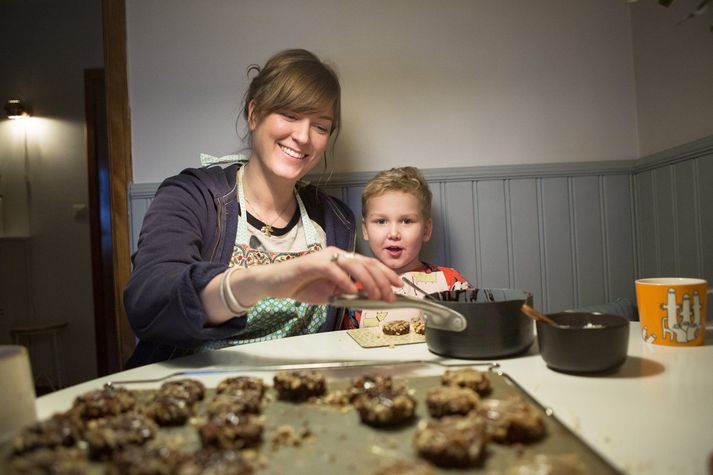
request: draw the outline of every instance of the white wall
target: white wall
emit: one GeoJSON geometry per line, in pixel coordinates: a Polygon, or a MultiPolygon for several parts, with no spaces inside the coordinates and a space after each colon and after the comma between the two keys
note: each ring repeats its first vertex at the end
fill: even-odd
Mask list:
{"type": "Polygon", "coordinates": [[[705,15],[677,25],[680,19],[695,10],[701,0],[678,0],[668,9],[660,6],[655,2],[641,2],[632,7],[632,30],[637,87],[640,149],[644,156],[713,134],[713,34],[709,30],[713,22],[713,8],[709,8],[705,15]]]}
{"type": "Polygon", "coordinates": [[[516,0],[506,1],[466,0],[251,0],[227,2],[219,0],[127,0],[129,86],[132,120],[134,182],[155,182],[188,166],[197,166],[199,152],[222,155],[242,148],[234,123],[247,82],[246,69],[250,63],[263,63],[273,52],[297,46],[309,49],[336,65],[343,87],[344,130],[337,144],[335,171],[366,171],[407,164],[430,168],[483,165],[630,159],[637,157],[636,111],[629,13],[624,0],[516,0]]]}
{"type": "MultiPolygon", "coordinates": [[[[34,311],[27,315],[6,315],[6,324],[23,326],[46,322],[67,321],[70,326],[62,333],[63,349],[60,359],[66,382],[74,383],[90,379],[96,375],[94,326],[93,318],[89,224],[85,216],[74,217],[73,204],[88,204],[87,185],[83,70],[102,66],[101,2],[90,0],[59,2],[48,0],[3,0],[0,4],[0,18],[4,19],[0,33],[0,42],[3,46],[3,72],[0,76],[0,101],[4,102],[11,97],[18,97],[31,103],[34,117],[24,124],[0,118],[0,171],[3,175],[0,192],[5,195],[4,228],[6,235],[30,235],[32,263],[30,287],[33,293],[34,311]],[[27,134],[27,153],[30,194],[25,192],[25,127],[27,134]]],[[[47,352],[41,360],[40,369],[44,374],[52,368],[47,352]]],[[[42,351],[46,349],[48,340],[32,342],[42,351]]],[[[9,336],[3,332],[0,338],[5,343],[9,336]]]]}

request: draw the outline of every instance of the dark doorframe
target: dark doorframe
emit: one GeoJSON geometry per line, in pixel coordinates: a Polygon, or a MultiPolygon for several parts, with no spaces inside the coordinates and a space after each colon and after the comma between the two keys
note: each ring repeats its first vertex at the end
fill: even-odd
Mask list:
{"type": "Polygon", "coordinates": [[[90,222],[92,273],[97,367],[98,376],[103,376],[121,370],[118,347],[118,332],[115,317],[115,306],[111,213],[110,204],[108,163],[109,159],[107,137],[105,78],[103,69],[90,69],[84,71],[86,132],[87,140],[87,169],[90,222]]]}
{"type": "Polygon", "coordinates": [[[109,188],[111,225],[113,256],[114,314],[113,323],[117,331],[117,352],[115,356],[122,365],[132,353],[135,345],[134,335],[129,325],[123,303],[123,290],[131,273],[128,204],[128,187],[132,180],[131,139],[127,67],[126,11],[125,0],[102,0],[104,43],[104,58],[105,74],[109,188]]]}

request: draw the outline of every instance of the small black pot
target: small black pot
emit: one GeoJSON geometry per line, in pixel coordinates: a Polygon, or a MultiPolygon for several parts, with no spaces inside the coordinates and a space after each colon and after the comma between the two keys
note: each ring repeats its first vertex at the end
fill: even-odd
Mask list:
{"type": "Polygon", "coordinates": [[[426,344],[431,352],[447,357],[470,359],[488,359],[512,356],[526,351],[534,341],[534,322],[520,311],[522,304],[527,302],[532,306],[532,294],[523,290],[507,289],[473,289],[441,292],[428,295],[441,304],[458,312],[464,316],[467,322],[467,328],[461,332],[447,331],[429,327],[426,318],[426,344]]]}
{"type": "Polygon", "coordinates": [[[596,313],[565,312],[547,315],[560,326],[553,326],[542,321],[537,321],[537,336],[541,355],[548,367],[559,371],[575,373],[587,373],[611,371],[623,364],[627,357],[629,336],[629,321],[621,316],[596,313]]]}

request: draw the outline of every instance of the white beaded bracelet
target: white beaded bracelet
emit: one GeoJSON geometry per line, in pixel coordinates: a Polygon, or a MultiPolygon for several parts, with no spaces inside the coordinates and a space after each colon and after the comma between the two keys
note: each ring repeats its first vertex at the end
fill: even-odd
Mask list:
{"type": "Polygon", "coordinates": [[[230,283],[230,277],[237,267],[231,267],[223,273],[220,285],[219,292],[220,298],[223,305],[231,314],[236,315],[244,314],[251,308],[242,306],[234,295],[230,283]]]}

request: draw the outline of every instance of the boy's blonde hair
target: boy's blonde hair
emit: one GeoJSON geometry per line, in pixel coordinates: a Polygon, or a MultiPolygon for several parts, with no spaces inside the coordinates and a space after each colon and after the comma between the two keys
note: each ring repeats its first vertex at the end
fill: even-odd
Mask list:
{"type": "Polygon", "coordinates": [[[423,216],[426,220],[431,218],[431,213],[432,193],[422,174],[416,167],[403,167],[393,168],[378,173],[377,175],[367,182],[361,197],[362,205],[362,217],[366,218],[368,211],[368,202],[371,198],[385,193],[389,191],[398,191],[411,194],[417,198],[421,206],[421,211],[423,216]]]}

